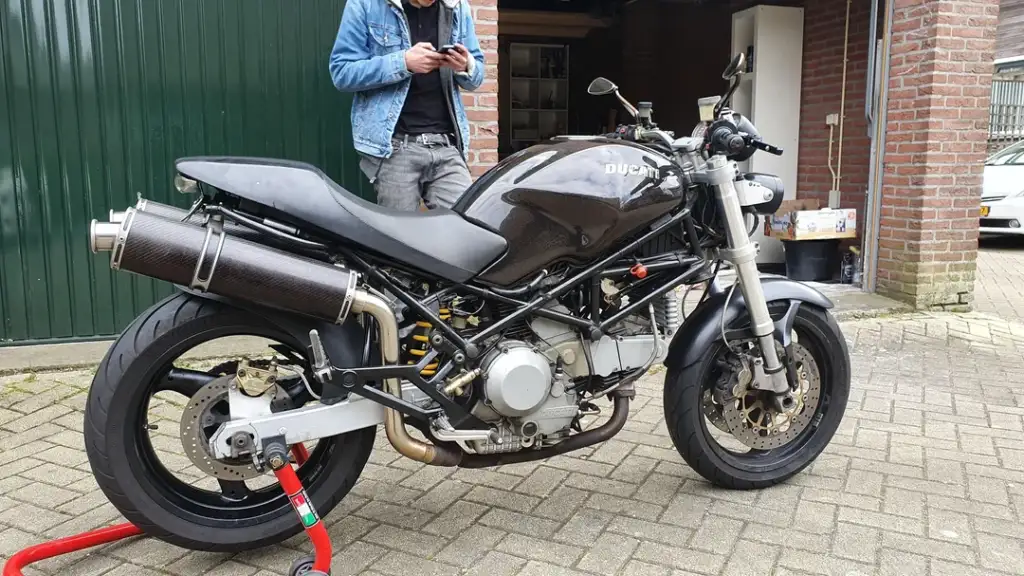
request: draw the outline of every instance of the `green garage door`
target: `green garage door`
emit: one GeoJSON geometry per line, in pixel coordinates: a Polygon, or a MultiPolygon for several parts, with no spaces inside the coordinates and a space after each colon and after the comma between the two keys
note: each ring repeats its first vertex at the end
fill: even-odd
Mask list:
{"type": "Polygon", "coordinates": [[[86,242],[90,219],[105,218],[110,208],[121,210],[133,203],[138,195],[186,207],[188,200],[172,191],[173,159],[188,155],[243,155],[287,158],[311,162],[356,193],[370,192],[359,174],[348,121],[350,98],[333,90],[326,67],[345,0],[0,0],[0,344],[104,336],[118,333],[137,313],[172,290],[165,284],[108,270],[109,258],[90,254],[86,242]]]}

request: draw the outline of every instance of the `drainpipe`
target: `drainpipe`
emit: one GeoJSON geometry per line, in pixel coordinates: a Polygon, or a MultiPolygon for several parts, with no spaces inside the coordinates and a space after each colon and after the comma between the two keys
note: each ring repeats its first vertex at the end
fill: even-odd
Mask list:
{"type": "Polygon", "coordinates": [[[872,138],[872,155],[870,185],[865,226],[864,257],[862,261],[864,268],[862,289],[867,292],[875,292],[877,288],[877,277],[882,195],[882,189],[884,181],[884,160],[886,145],[886,129],[888,112],[891,45],[892,26],[895,13],[895,0],[883,0],[885,4],[885,18],[882,30],[882,39],[881,56],[876,76],[880,86],[872,138]]]}
{"type": "Polygon", "coordinates": [[[837,167],[835,181],[833,186],[834,196],[830,193],[830,207],[835,208],[839,208],[841,201],[841,190],[844,137],[845,109],[847,85],[848,59],[852,0],[847,0],[842,77],[842,89],[841,104],[839,122],[839,138],[837,167]]]}

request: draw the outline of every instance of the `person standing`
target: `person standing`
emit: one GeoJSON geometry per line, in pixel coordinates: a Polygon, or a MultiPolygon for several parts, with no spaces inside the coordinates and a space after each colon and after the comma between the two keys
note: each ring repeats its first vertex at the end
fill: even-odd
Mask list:
{"type": "Polygon", "coordinates": [[[360,167],[373,185],[381,206],[410,211],[419,209],[422,201],[428,208],[450,208],[472,183],[466,159],[469,145],[469,124],[459,90],[475,91],[483,84],[485,64],[467,0],[347,0],[328,68],[337,90],[354,93],[351,118],[354,145],[361,158],[360,167]]]}

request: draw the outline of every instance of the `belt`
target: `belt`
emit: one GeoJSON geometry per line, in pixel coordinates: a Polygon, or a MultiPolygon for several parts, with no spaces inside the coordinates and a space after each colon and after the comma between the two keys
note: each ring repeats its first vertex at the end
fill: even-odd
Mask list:
{"type": "Polygon", "coordinates": [[[411,142],[426,146],[432,146],[436,145],[443,146],[450,146],[454,145],[455,140],[453,135],[447,134],[420,134],[416,135],[404,134],[395,134],[394,139],[407,144],[411,142]]]}

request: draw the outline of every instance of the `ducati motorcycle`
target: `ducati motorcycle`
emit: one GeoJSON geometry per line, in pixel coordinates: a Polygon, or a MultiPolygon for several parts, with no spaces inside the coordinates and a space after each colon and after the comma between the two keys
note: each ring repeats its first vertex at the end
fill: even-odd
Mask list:
{"type": "Polygon", "coordinates": [[[830,442],[843,416],[851,383],[847,345],[825,295],[783,277],[761,277],[755,265],[757,246],[750,239],[760,217],[775,213],[785,194],[780,178],[738,169],[754,153],[783,153],[762,140],[752,122],[728,108],[744,64],[742,53],[726,68],[727,93],[698,101],[701,121],[692,135],[678,138],[655,125],[650,103],[632,106],[606,78],[593,81],[590,94],[615,96],[635,120],[609,135],[558,137],[513,154],[478,179],[451,210],[405,213],[382,208],[349,193],[311,165],[288,161],[225,157],[178,159],[174,186],[196,199],[188,211],[140,199],[138,204],[90,226],[91,250],[110,253],[111,268],[174,283],[180,289],[136,318],[106,354],[93,380],[86,405],[85,441],[92,470],[104,493],[126,518],[151,535],[186,548],[237,552],[283,541],[302,530],[284,493],[268,471],[267,452],[282,446],[307,449],[297,471],[315,508],[325,515],[350,492],[372,452],[378,425],[399,455],[432,466],[485,468],[546,459],[596,445],[615,436],[627,421],[637,382],[655,364],[664,363],[664,421],[672,441],[685,462],[715,486],[751,490],[781,483],[811,464],[830,442]],[[260,337],[274,342],[270,359],[236,358],[206,371],[181,360],[189,349],[228,336],[260,337]],[[697,307],[683,321],[680,291],[698,285],[709,286],[697,307]],[[724,262],[733,270],[731,286],[717,276],[724,262]],[[153,417],[179,407],[180,422],[153,417]]]}

